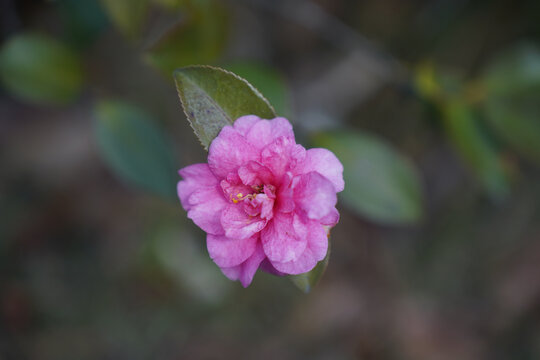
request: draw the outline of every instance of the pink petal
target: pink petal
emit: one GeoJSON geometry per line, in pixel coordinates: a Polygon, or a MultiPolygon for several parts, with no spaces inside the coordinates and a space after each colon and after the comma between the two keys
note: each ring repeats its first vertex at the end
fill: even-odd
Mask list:
{"type": "Polygon", "coordinates": [[[261,208],[261,212],[260,217],[269,220],[273,217],[273,215],[274,199],[268,197],[268,195],[264,194],[260,194],[260,195],[256,197],[261,199],[263,200],[260,200],[262,205],[261,208]]]}
{"type": "Polygon", "coordinates": [[[222,211],[221,218],[221,223],[225,231],[225,235],[230,238],[240,239],[244,239],[252,236],[263,229],[267,221],[258,217],[251,217],[247,215],[243,209],[243,203],[236,204],[230,204],[222,211]]]}
{"type": "Polygon", "coordinates": [[[288,213],[293,211],[295,207],[295,203],[293,198],[292,179],[292,173],[288,172],[282,177],[281,184],[279,188],[276,200],[276,211],[284,213],[288,213]]]}
{"type": "Polygon", "coordinates": [[[257,194],[254,199],[247,199],[243,201],[244,208],[244,212],[249,216],[258,216],[263,219],[270,220],[273,216],[274,199],[270,198],[265,194],[257,194]]]}
{"type": "Polygon", "coordinates": [[[307,226],[300,221],[299,217],[293,214],[276,213],[265,229],[261,233],[261,239],[264,251],[266,255],[271,261],[286,262],[297,259],[305,250],[307,242],[307,226]]]}
{"type": "Polygon", "coordinates": [[[185,179],[178,183],[177,188],[179,197],[183,207],[188,213],[188,218],[192,219],[194,223],[206,232],[213,234],[223,234],[224,231],[221,225],[221,212],[227,204],[219,187],[217,179],[210,170],[207,164],[196,164],[180,169],[179,174],[185,179]]]}
{"type": "Polygon", "coordinates": [[[281,272],[275,269],[275,268],[272,264],[268,259],[269,258],[265,258],[260,265],[260,267],[259,267],[262,271],[278,276],[284,276],[288,274],[286,274],[281,272]]]}
{"type": "Polygon", "coordinates": [[[221,223],[222,212],[228,204],[223,197],[222,193],[217,186],[212,188],[202,189],[194,192],[188,199],[188,203],[190,207],[188,211],[188,218],[189,218],[204,231],[210,234],[220,235],[224,233],[224,230],[221,223]]]}
{"type": "Polygon", "coordinates": [[[258,240],[258,236],[254,236],[246,239],[232,239],[222,235],[219,236],[208,234],[207,239],[207,248],[210,256],[217,265],[221,267],[232,267],[240,264],[249,258],[255,250],[258,240]]]}
{"type": "Polygon", "coordinates": [[[289,170],[296,167],[298,163],[302,162],[305,156],[306,150],[300,145],[295,143],[294,138],[283,136],[277,138],[271,143],[266,146],[261,152],[261,163],[271,170],[275,177],[279,179],[289,170]]]}
{"type": "Polygon", "coordinates": [[[188,210],[187,200],[192,193],[197,190],[203,188],[215,186],[219,182],[212,172],[207,164],[199,163],[201,164],[194,164],[183,168],[178,172],[183,179],[180,181],[177,186],[178,195],[183,207],[188,210]]]}
{"type": "Polygon", "coordinates": [[[274,178],[272,172],[266,167],[255,161],[251,161],[238,169],[238,174],[243,184],[253,186],[257,186],[272,183],[274,178]]]}
{"type": "Polygon", "coordinates": [[[308,218],[313,219],[319,219],[327,216],[337,203],[337,196],[333,184],[326,178],[317,172],[313,171],[299,176],[293,179],[293,197],[298,208],[304,210],[308,218]]]}
{"type": "Polygon", "coordinates": [[[261,121],[261,120],[258,116],[252,115],[246,115],[239,118],[235,121],[233,125],[234,129],[238,131],[242,136],[245,136],[254,125],[261,121]]]}
{"type": "Polygon", "coordinates": [[[323,226],[316,221],[309,221],[308,228],[309,232],[307,245],[304,251],[297,259],[287,262],[279,262],[269,259],[276,270],[283,273],[294,275],[307,272],[313,269],[317,263],[325,258],[328,248],[328,240],[327,233],[323,226]]]}
{"type": "Polygon", "coordinates": [[[259,152],[237,131],[231,126],[225,126],[218,135],[212,142],[209,148],[208,163],[211,170],[218,178],[225,178],[229,173],[234,172],[241,166],[252,160],[259,160],[259,152]]]}
{"type": "Polygon", "coordinates": [[[292,127],[288,120],[281,117],[270,120],[261,120],[252,126],[245,136],[248,141],[260,150],[275,140],[280,137],[286,137],[291,138],[294,142],[294,135],[292,127]]]}
{"type": "Polygon", "coordinates": [[[334,207],[327,215],[320,219],[319,220],[320,223],[331,227],[335,226],[338,222],[340,217],[338,210],[334,207]]]}
{"type": "Polygon", "coordinates": [[[225,268],[220,268],[220,269],[225,276],[231,280],[235,281],[238,280],[242,271],[242,264],[236,266],[225,268]]]}
{"type": "Polygon", "coordinates": [[[246,261],[239,265],[233,267],[225,268],[221,268],[222,272],[231,280],[239,280],[244,288],[250,285],[256,272],[258,269],[261,262],[265,259],[265,255],[259,242],[256,247],[254,252],[246,261]]]}
{"type": "Polygon", "coordinates": [[[268,198],[275,199],[276,197],[276,190],[274,186],[270,184],[266,184],[268,185],[264,185],[263,189],[264,193],[268,198]]]}
{"type": "Polygon", "coordinates": [[[295,171],[297,174],[315,171],[322,175],[332,182],[336,192],[340,192],[344,189],[343,170],[343,165],[331,151],[321,148],[315,148],[307,150],[305,158],[303,162],[299,164],[295,171]]]}

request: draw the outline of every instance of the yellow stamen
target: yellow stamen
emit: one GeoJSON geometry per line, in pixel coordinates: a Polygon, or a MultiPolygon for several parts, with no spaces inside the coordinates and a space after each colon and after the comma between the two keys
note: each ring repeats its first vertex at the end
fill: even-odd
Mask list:
{"type": "Polygon", "coordinates": [[[239,193],[234,197],[231,196],[231,200],[236,204],[239,202],[244,200],[245,199],[255,199],[257,194],[249,194],[244,196],[242,193],[239,193]]]}

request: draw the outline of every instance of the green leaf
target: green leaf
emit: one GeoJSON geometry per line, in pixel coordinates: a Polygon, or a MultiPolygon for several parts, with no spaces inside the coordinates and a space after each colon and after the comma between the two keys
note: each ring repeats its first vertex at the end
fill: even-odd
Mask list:
{"type": "Polygon", "coordinates": [[[536,47],[524,46],[500,57],[489,68],[484,79],[486,85],[487,97],[485,105],[487,120],[499,137],[514,148],[523,156],[539,163],[540,162],[540,52],[536,47]]]}
{"type": "Polygon", "coordinates": [[[84,48],[93,43],[108,25],[108,20],[99,2],[94,0],[57,0],[57,6],[64,28],[64,35],[72,46],[78,49],[84,48]]]}
{"type": "Polygon", "coordinates": [[[219,58],[225,46],[228,35],[228,18],[225,6],[219,1],[211,1],[195,2],[186,11],[183,20],[167,32],[153,45],[147,51],[144,58],[151,65],[159,69],[168,76],[177,68],[195,64],[212,64],[219,58]]]}
{"type": "Polygon", "coordinates": [[[490,196],[496,199],[502,198],[508,194],[508,186],[503,164],[496,149],[480,125],[479,119],[469,103],[483,98],[484,88],[476,82],[469,83],[469,87],[464,86],[461,76],[447,69],[436,72],[433,67],[423,67],[417,74],[417,85],[421,95],[432,102],[440,112],[442,124],[446,135],[459,155],[471,170],[490,196]]]}
{"type": "Polygon", "coordinates": [[[341,194],[341,201],[350,207],[358,213],[380,223],[391,224],[403,224],[412,223],[420,220],[422,213],[422,200],[421,187],[417,173],[413,165],[390,146],[375,136],[360,132],[350,131],[343,131],[320,134],[314,138],[315,145],[327,148],[334,152],[344,166],[345,189],[341,194]]]}
{"type": "Polygon", "coordinates": [[[489,98],[486,104],[486,108],[487,120],[501,139],[505,141],[524,157],[536,162],[540,165],[540,91],[517,97],[509,97],[504,99],[498,98],[489,98]]]}
{"type": "Polygon", "coordinates": [[[149,0],[101,0],[101,2],[113,23],[121,30],[124,35],[131,38],[137,37],[141,33],[141,28],[146,18],[149,0]]]}
{"type": "Polygon", "coordinates": [[[56,40],[45,35],[30,33],[24,33],[13,37],[0,49],[0,78],[6,89],[24,100],[32,102],[50,104],[64,104],[73,100],[80,92],[83,82],[83,73],[78,56],[56,40]]]}
{"type": "Polygon", "coordinates": [[[331,250],[329,241],[328,247],[328,251],[324,259],[318,262],[316,266],[309,272],[297,275],[293,275],[289,276],[291,280],[299,289],[305,293],[309,293],[317,284],[324,273],[327,267],[331,250]]]}
{"type": "Polygon", "coordinates": [[[415,69],[414,78],[414,85],[419,95],[423,98],[437,104],[450,96],[454,96],[462,91],[462,85],[461,76],[450,69],[441,69],[429,62],[427,62],[420,65],[415,69]]]}
{"type": "Polygon", "coordinates": [[[288,115],[290,111],[288,101],[288,90],[282,75],[279,72],[272,68],[261,64],[249,62],[227,64],[226,69],[242,77],[248,81],[260,91],[269,101],[273,106],[277,114],[282,115],[288,115]]]}
{"type": "Polygon", "coordinates": [[[490,143],[480,127],[478,120],[470,107],[462,101],[458,100],[454,100],[446,102],[442,108],[443,114],[443,122],[445,131],[451,142],[463,159],[481,182],[489,194],[495,198],[501,198],[507,195],[508,191],[508,185],[502,162],[494,146],[490,143]]]}
{"type": "Polygon", "coordinates": [[[121,178],[126,181],[167,197],[176,198],[176,184],[177,176],[173,148],[168,138],[155,125],[155,121],[151,115],[136,107],[120,102],[106,101],[98,104],[96,110],[96,131],[97,141],[103,158],[113,171],[121,178]]]}
{"type": "Polygon", "coordinates": [[[536,91],[540,90],[540,51],[536,46],[525,44],[502,54],[498,57],[487,67],[483,79],[489,96],[512,95],[526,91],[536,89],[536,91]]]}
{"type": "Polygon", "coordinates": [[[245,80],[232,73],[219,68],[206,66],[191,66],[176,70],[174,74],[178,92],[186,115],[191,125],[202,144],[206,149],[224,126],[233,124],[236,119],[244,115],[256,115],[262,118],[270,119],[276,116],[274,110],[267,100],[251,85],[245,80]]]}

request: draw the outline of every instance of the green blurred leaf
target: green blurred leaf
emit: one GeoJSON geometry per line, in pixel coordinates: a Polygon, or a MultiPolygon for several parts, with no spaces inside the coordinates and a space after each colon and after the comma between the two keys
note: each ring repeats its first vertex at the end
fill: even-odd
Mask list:
{"type": "Polygon", "coordinates": [[[155,125],[155,121],[151,115],[138,108],[125,103],[107,101],[99,103],[96,109],[96,131],[97,141],[103,158],[114,172],[124,180],[137,185],[161,195],[171,198],[176,198],[176,169],[173,148],[168,138],[155,125]]]}
{"type": "Polygon", "coordinates": [[[487,67],[483,79],[489,96],[512,95],[526,91],[533,90],[540,91],[540,50],[536,47],[532,45],[521,45],[520,47],[504,53],[498,57],[487,67]]]}
{"type": "Polygon", "coordinates": [[[515,97],[502,99],[490,98],[486,104],[486,112],[488,121],[497,133],[498,136],[509,144],[523,156],[532,160],[540,164],[540,93],[532,93],[525,96],[515,97]]]}
{"type": "Polygon", "coordinates": [[[331,251],[329,241],[328,247],[328,251],[324,259],[317,263],[317,265],[310,271],[306,273],[297,275],[293,275],[289,276],[291,280],[299,289],[305,293],[309,293],[317,284],[319,282],[327,267],[331,251]]]}
{"type": "Polygon", "coordinates": [[[174,10],[186,4],[189,0],[153,0],[153,2],[164,7],[168,9],[174,10]]]}
{"type": "Polygon", "coordinates": [[[430,101],[437,104],[449,97],[459,94],[462,90],[462,84],[461,77],[452,70],[450,69],[446,69],[442,70],[430,62],[425,62],[416,67],[413,80],[416,89],[419,95],[426,100],[430,101]]]}
{"type": "Polygon", "coordinates": [[[107,18],[99,2],[94,0],[57,0],[58,9],[62,19],[63,24],[65,28],[64,34],[71,45],[78,49],[83,48],[89,45],[104,31],[108,24],[107,18]]]}
{"type": "Polygon", "coordinates": [[[123,34],[131,38],[135,38],[140,34],[142,26],[146,18],[149,2],[149,0],[100,0],[103,6],[112,22],[121,30],[123,34]]]}
{"type": "Polygon", "coordinates": [[[281,74],[271,67],[256,63],[244,62],[240,63],[227,64],[226,69],[244,78],[260,91],[269,101],[273,106],[277,114],[282,115],[288,115],[289,111],[288,96],[288,90],[284,80],[281,74]]]}
{"type": "Polygon", "coordinates": [[[490,195],[495,198],[501,198],[507,195],[508,191],[508,186],[504,169],[500,158],[495,148],[488,140],[484,134],[473,111],[467,104],[462,101],[454,99],[445,103],[442,108],[445,131],[450,140],[463,159],[481,182],[490,195]]]}
{"type": "Polygon", "coordinates": [[[499,137],[508,143],[525,157],[540,163],[540,50],[531,46],[524,46],[504,55],[499,58],[489,67],[484,79],[487,95],[485,106],[488,121],[499,137]]]}
{"type": "Polygon", "coordinates": [[[442,124],[446,135],[460,156],[492,198],[499,199],[507,195],[509,189],[502,161],[496,149],[487,136],[470,104],[483,98],[483,88],[476,81],[464,86],[462,76],[448,69],[436,71],[432,65],[418,68],[416,84],[420,94],[440,111],[442,124]]]}
{"type": "Polygon", "coordinates": [[[267,100],[251,85],[245,80],[232,73],[219,68],[204,66],[191,66],[176,70],[174,75],[180,99],[187,117],[202,145],[207,148],[223,127],[234,123],[236,119],[244,115],[254,114],[262,118],[270,119],[276,116],[274,110],[267,100]]]}
{"type": "Polygon", "coordinates": [[[29,33],[13,36],[0,50],[0,78],[6,89],[22,99],[36,103],[63,104],[72,101],[80,93],[83,82],[83,73],[78,56],[56,40],[45,35],[29,33]]]}
{"type": "Polygon", "coordinates": [[[215,62],[224,50],[228,33],[228,20],[226,8],[220,1],[213,1],[194,2],[185,13],[185,18],[161,37],[154,45],[149,48],[145,55],[145,60],[151,65],[159,69],[168,76],[177,68],[197,64],[210,64],[215,62]]]}
{"type": "Polygon", "coordinates": [[[314,139],[315,145],[327,148],[334,152],[343,164],[344,168],[345,189],[341,194],[341,200],[359,214],[381,223],[396,224],[412,223],[420,220],[422,213],[422,200],[421,187],[416,170],[411,163],[397,152],[390,146],[375,136],[359,132],[350,131],[319,134],[314,139]]]}

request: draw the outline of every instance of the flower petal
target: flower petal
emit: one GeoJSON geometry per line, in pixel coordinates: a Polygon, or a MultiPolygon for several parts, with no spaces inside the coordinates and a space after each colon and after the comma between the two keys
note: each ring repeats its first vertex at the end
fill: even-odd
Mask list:
{"type": "Polygon", "coordinates": [[[221,269],[225,276],[232,280],[239,280],[244,288],[250,285],[256,272],[258,269],[261,262],[265,259],[265,255],[262,248],[262,247],[259,241],[253,254],[245,261],[241,264],[233,267],[225,268],[221,268],[221,269]]]}
{"type": "Polygon", "coordinates": [[[260,150],[278,138],[283,136],[290,138],[294,141],[294,135],[292,126],[286,118],[278,117],[271,120],[261,120],[255,123],[245,135],[247,140],[257,148],[260,150]]]}
{"type": "Polygon", "coordinates": [[[332,182],[336,192],[340,192],[344,189],[343,170],[343,165],[331,151],[323,148],[315,148],[307,150],[305,158],[303,162],[299,164],[295,170],[296,174],[307,173],[313,171],[315,171],[322,175],[332,182]]]}
{"type": "Polygon", "coordinates": [[[277,276],[284,276],[288,274],[286,274],[281,272],[276,269],[268,259],[269,258],[265,258],[261,263],[259,268],[263,271],[277,276]]]}
{"type": "Polygon", "coordinates": [[[320,219],[319,220],[320,223],[331,227],[335,226],[339,221],[340,216],[338,210],[334,207],[327,215],[320,219]]]}
{"type": "Polygon", "coordinates": [[[247,199],[243,201],[244,211],[248,216],[258,216],[263,219],[269,220],[273,217],[274,199],[269,197],[264,193],[262,194],[258,194],[252,199],[247,199]]]}
{"type": "Polygon", "coordinates": [[[337,202],[337,197],[335,189],[331,182],[326,178],[317,172],[313,171],[299,176],[293,179],[293,197],[297,206],[304,211],[309,219],[320,219],[328,215],[335,206],[337,202]]]}
{"type": "Polygon", "coordinates": [[[189,197],[188,202],[190,208],[188,212],[188,218],[189,218],[204,231],[210,234],[220,235],[224,233],[224,230],[221,223],[222,212],[227,205],[222,193],[216,185],[215,187],[198,190],[196,191],[189,197]]]}
{"type": "Polygon", "coordinates": [[[283,273],[294,275],[307,272],[313,269],[317,263],[325,258],[328,248],[328,240],[327,233],[323,226],[316,221],[310,221],[308,224],[308,229],[309,233],[307,246],[302,254],[297,259],[287,262],[279,262],[269,259],[276,270],[283,273]]]}
{"type": "Polygon", "coordinates": [[[236,130],[231,126],[225,126],[218,135],[212,142],[209,148],[208,163],[211,170],[218,178],[225,178],[228,174],[236,171],[241,166],[252,160],[259,160],[259,151],[251,144],[236,130]]]}
{"type": "Polygon", "coordinates": [[[251,161],[246,164],[238,169],[238,175],[241,180],[243,184],[253,186],[258,186],[272,183],[274,178],[272,172],[266,167],[255,161],[251,161]]]}
{"type": "Polygon", "coordinates": [[[199,164],[195,164],[182,168],[179,173],[183,180],[179,181],[177,187],[178,195],[182,205],[186,210],[190,210],[187,201],[193,192],[202,188],[211,187],[216,185],[220,182],[211,171],[208,164],[200,163],[199,164]]]}
{"type": "Polygon", "coordinates": [[[298,163],[302,162],[305,156],[306,150],[300,145],[295,143],[294,138],[283,136],[277,138],[261,150],[261,163],[271,170],[275,178],[280,179],[289,170],[296,167],[298,163]]]}
{"type": "Polygon", "coordinates": [[[300,220],[298,216],[294,214],[276,213],[265,229],[261,233],[261,239],[266,256],[272,261],[285,262],[296,260],[302,254],[306,247],[307,241],[307,227],[300,220]]]}
{"type": "Polygon", "coordinates": [[[212,234],[223,234],[224,232],[221,222],[221,212],[227,204],[219,187],[217,179],[210,170],[207,164],[196,164],[180,169],[179,174],[185,179],[178,183],[177,188],[179,197],[182,205],[188,213],[188,218],[192,219],[196,225],[206,232],[212,234]]]}
{"type": "Polygon", "coordinates": [[[281,184],[278,190],[276,201],[276,211],[284,213],[289,213],[293,211],[295,207],[295,203],[293,198],[292,179],[292,173],[288,172],[282,177],[281,184]]]}
{"type": "Polygon", "coordinates": [[[225,231],[225,235],[230,238],[240,239],[244,239],[252,236],[263,229],[267,222],[267,221],[258,217],[249,217],[243,209],[243,203],[238,204],[230,204],[222,211],[221,218],[221,223],[225,231]]]}
{"type": "Polygon", "coordinates": [[[258,116],[254,115],[246,115],[239,118],[235,121],[233,125],[234,129],[238,131],[242,136],[245,136],[254,125],[261,121],[261,120],[258,116]]]}
{"type": "Polygon", "coordinates": [[[232,239],[222,235],[219,236],[208,234],[207,239],[207,248],[210,256],[217,265],[221,267],[232,267],[240,264],[249,258],[255,250],[258,240],[258,236],[255,236],[244,239],[232,239]]]}

